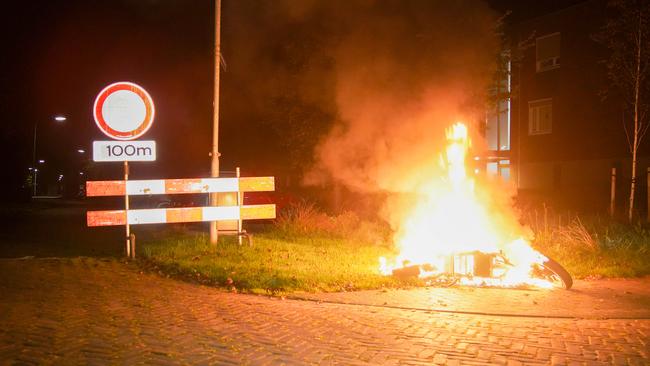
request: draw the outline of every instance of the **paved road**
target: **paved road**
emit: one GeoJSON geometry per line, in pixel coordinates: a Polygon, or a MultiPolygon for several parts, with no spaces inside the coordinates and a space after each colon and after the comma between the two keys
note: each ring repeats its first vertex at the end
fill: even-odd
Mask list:
{"type": "MultiPolygon", "coordinates": [[[[8,364],[138,364],[337,364],[472,365],[495,364],[621,364],[650,365],[650,319],[576,319],[473,315],[368,305],[354,305],[312,301],[290,300],[228,293],[202,286],[175,281],[155,274],[141,273],[137,266],[112,259],[69,258],[63,259],[0,260],[0,360],[8,364]]],[[[482,292],[482,297],[498,296],[500,301],[507,302],[512,290],[482,292]]]]}
{"type": "Polygon", "coordinates": [[[575,279],[573,288],[568,291],[561,290],[527,289],[513,290],[498,288],[453,287],[447,288],[436,287],[401,290],[373,290],[367,291],[311,294],[307,293],[290,295],[292,298],[326,302],[430,310],[442,312],[476,313],[497,315],[501,314],[538,317],[603,319],[607,318],[628,319],[650,319],[650,277],[631,279],[612,279],[585,281],[575,279]]]}

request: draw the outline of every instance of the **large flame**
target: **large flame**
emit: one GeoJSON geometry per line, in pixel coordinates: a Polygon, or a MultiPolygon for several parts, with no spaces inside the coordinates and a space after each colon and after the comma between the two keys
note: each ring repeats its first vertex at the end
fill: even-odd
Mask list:
{"type": "Polygon", "coordinates": [[[443,273],[449,270],[449,261],[457,261],[456,266],[474,267],[473,256],[458,257],[464,253],[484,253],[488,254],[501,253],[510,263],[506,266],[496,267],[491,276],[479,277],[472,275],[461,276],[461,282],[468,284],[481,284],[499,286],[531,285],[543,287],[551,287],[549,282],[531,277],[531,272],[536,263],[541,263],[547,259],[532,248],[526,240],[520,237],[512,237],[512,233],[517,231],[510,227],[504,227],[504,222],[496,219],[497,214],[489,212],[489,205],[480,201],[475,192],[475,180],[468,177],[466,163],[468,151],[471,145],[466,125],[457,122],[447,130],[448,143],[440,161],[447,175],[443,177],[435,177],[419,190],[417,204],[406,214],[395,236],[395,241],[399,250],[398,256],[392,260],[380,259],[380,271],[385,275],[391,274],[393,270],[408,265],[426,265],[427,271],[420,271],[420,277],[443,273]]]}

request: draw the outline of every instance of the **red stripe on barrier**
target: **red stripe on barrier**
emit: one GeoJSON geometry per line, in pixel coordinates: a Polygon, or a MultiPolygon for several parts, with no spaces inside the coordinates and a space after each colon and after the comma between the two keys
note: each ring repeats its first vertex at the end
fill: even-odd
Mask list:
{"type": "Polygon", "coordinates": [[[259,219],[276,219],[276,209],[275,204],[266,204],[264,205],[246,205],[241,207],[240,216],[242,220],[259,219]]]}
{"type": "Polygon", "coordinates": [[[199,179],[168,179],[164,180],[165,186],[165,193],[169,194],[180,193],[201,193],[202,191],[192,187],[201,183],[202,179],[198,178],[199,179]]]}
{"type": "Polygon", "coordinates": [[[239,177],[239,183],[240,191],[246,192],[261,191],[274,191],[274,177],[239,177]]]}
{"type": "Polygon", "coordinates": [[[86,197],[101,196],[124,196],[126,193],[126,186],[125,181],[86,181],[86,197]]]}
{"type": "Polygon", "coordinates": [[[124,210],[111,210],[109,211],[91,211],[87,212],[87,226],[91,227],[96,226],[105,226],[126,225],[126,214],[124,210]]]}
{"type": "Polygon", "coordinates": [[[197,207],[195,208],[173,208],[165,210],[166,218],[166,222],[169,223],[192,222],[198,222],[202,221],[202,207],[197,207]]]}

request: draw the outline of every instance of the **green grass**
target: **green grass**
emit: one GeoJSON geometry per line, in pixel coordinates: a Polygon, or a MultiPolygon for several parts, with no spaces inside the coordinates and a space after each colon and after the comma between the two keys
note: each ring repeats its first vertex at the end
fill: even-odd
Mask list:
{"type": "Polygon", "coordinates": [[[393,287],[404,285],[391,277],[383,276],[378,273],[379,257],[391,255],[391,251],[385,246],[365,243],[338,238],[329,238],[318,235],[313,236],[297,235],[284,231],[276,230],[271,232],[255,235],[253,245],[238,245],[236,238],[231,236],[221,236],[218,245],[214,246],[209,243],[207,234],[177,234],[171,237],[141,243],[143,255],[148,263],[156,266],[166,273],[191,279],[204,283],[239,291],[259,293],[282,293],[300,291],[335,291],[393,287]]]}
{"type": "MultiPolygon", "coordinates": [[[[139,252],[144,264],[152,266],[166,274],[232,290],[257,293],[281,294],[300,291],[341,291],[422,285],[422,281],[414,280],[406,281],[378,274],[378,261],[381,256],[392,258],[396,254],[389,245],[390,229],[380,223],[364,220],[349,212],[333,216],[324,214],[312,205],[303,203],[283,213],[271,228],[254,236],[254,245],[238,245],[235,236],[221,236],[217,246],[210,245],[206,234],[178,233],[172,229],[139,243],[139,252]]],[[[534,247],[564,266],[575,278],[632,277],[650,274],[650,225],[632,225],[596,216],[585,219],[572,214],[551,216],[545,209],[544,215],[524,215],[524,221],[535,233],[534,247]]]]}
{"type": "Polygon", "coordinates": [[[557,224],[549,224],[547,220],[545,225],[532,225],[536,235],[535,247],[561,264],[576,278],[589,278],[636,277],[650,274],[650,227],[642,224],[629,224],[598,216],[583,218],[574,215],[563,223],[559,219],[557,224]]]}

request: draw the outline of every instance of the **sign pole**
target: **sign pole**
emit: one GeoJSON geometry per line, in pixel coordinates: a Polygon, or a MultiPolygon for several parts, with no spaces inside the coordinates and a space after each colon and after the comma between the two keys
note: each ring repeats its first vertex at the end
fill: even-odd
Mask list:
{"type": "MultiPolygon", "coordinates": [[[[220,155],[218,146],[219,128],[219,83],[221,58],[220,49],[220,29],[221,7],[221,0],[215,0],[215,62],[213,108],[213,133],[212,140],[211,163],[211,177],[219,177],[219,159],[220,155]]],[[[218,240],[218,230],[217,221],[210,222],[210,242],[212,245],[216,245],[218,240]]],[[[210,200],[211,206],[217,206],[217,199],[218,195],[215,192],[210,195],[210,200]]]]}
{"type": "MultiPolygon", "coordinates": [[[[241,214],[238,220],[238,243],[241,247],[242,243],[242,235],[243,225],[242,221],[241,214]]],[[[240,213],[241,213],[241,209],[243,204],[243,194],[241,190],[241,188],[238,183],[237,204],[238,204],[240,213]]],[[[238,182],[239,182],[239,178],[241,177],[240,172],[240,167],[236,167],[236,177],[238,178],[238,182]]]]}
{"type": "Polygon", "coordinates": [[[93,105],[93,116],[96,124],[100,131],[115,141],[93,141],[93,161],[123,161],[124,170],[125,208],[124,214],[126,235],[125,240],[127,258],[135,259],[135,235],[130,232],[129,214],[129,196],[127,187],[129,174],[129,166],[128,161],[155,161],[155,141],[131,141],[137,139],[148,131],[154,121],[155,109],[152,98],[144,88],[132,82],[124,81],[109,84],[98,94],[93,105]]]}
{"type": "MultiPolygon", "coordinates": [[[[132,257],[130,245],[130,227],[128,219],[129,215],[129,199],[128,190],[125,193],[125,204],[126,226],[125,224],[126,232],[126,253],[127,257],[132,257]]],[[[124,176],[125,188],[127,183],[129,174],[129,170],[128,161],[124,161],[124,176]]],[[[133,256],[134,257],[135,252],[133,256]]]]}

